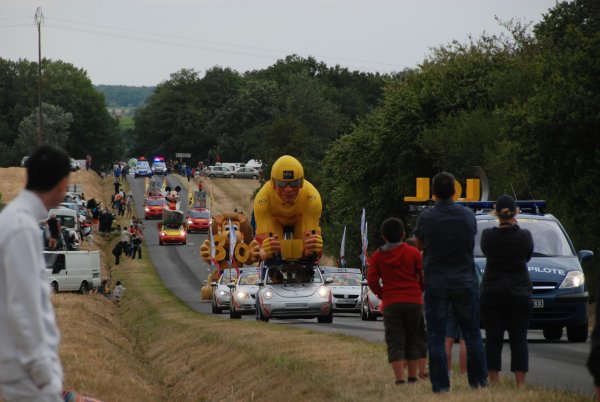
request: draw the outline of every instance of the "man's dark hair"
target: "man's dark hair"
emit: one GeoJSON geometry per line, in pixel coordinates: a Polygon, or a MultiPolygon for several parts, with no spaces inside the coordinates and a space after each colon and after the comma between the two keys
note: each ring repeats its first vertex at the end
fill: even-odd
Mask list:
{"type": "Polygon", "coordinates": [[[26,189],[39,192],[46,192],[52,189],[63,179],[69,175],[70,171],[70,160],[68,155],[62,150],[56,147],[49,145],[42,145],[34,151],[26,161],[27,177],[26,189]]]}
{"type": "Polygon", "coordinates": [[[383,223],[381,229],[382,234],[388,242],[392,243],[396,243],[401,241],[405,230],[402,220],[393,217],[391,218],[387,218],[383,223]]]}
{"type": "Polygon", "coordinates": [[[447,172],[440,172],[434,176],[432,186],[432,192],[438,199],[443,200],[450,200],[455,193],[455,180],[453,175],[447,172]]]}

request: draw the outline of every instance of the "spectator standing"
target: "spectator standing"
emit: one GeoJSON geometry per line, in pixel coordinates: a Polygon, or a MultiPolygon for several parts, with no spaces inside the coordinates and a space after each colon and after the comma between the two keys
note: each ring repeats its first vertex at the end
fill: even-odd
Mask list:
{"type": "Polygon", "coordinates": [[[384,221],[381,230],[385,244],[372,255],[368,273],[368,286],[382,301],[385,336],[388,352],[388,360],[395,374],[396,384],[405,384],[404,375],[405,365],[408,365],[408,383],[417,381],[418,360],[421,356],[421,344],[425,342],[422,332],[423,308],[422,288],[423,284],[422,258],[420,252],[415,248],[403,242],[405,235],[403,222],[396,218],[389,218],[384,221]]]}
{"type": "Polygon", "coordinates": [[[136,231],[132,236],[132,243],[133,247],[132,252],[132,259],[136,259],[136,252],[140,260],[142,257],[142,249],[141,251],[142,238],[140,233],[136,231]]]}
{"type": "Polygon", "coordinates": [[[115,265],[119,265],[120,259],[120,257],[123,252],[123,246],[121,241],[117,242],[112,251],[112,253],[115,257],[115,265]]]}
{"type": "Polygon", "coordinates": [[[189,182],[192,176],[192,169],[191,165],[187,165],[185,169],[186,177],[187,177],[187,181],[189,182]]]}
{"type": "Polygon", "coordinates": [[[120,243],[121,241],[122,249],[126,256],[130,256],[129,249],[129,244],[131,241],[131,234],[127,228],[128,227],[124,226],[121,232],[120,243]]]}
{"type": "Polygon", "coordinates": [[[425,309],[429,358],[429,371],[433,393],[449,392],[450,386],[445,348],[445,339],[448,310],[450,304],[464,337],[467,350],[467,371],[469,385],[474,388],[487,385],[487,368],[484,349],[479,326],[479,291],[475,274],[475,267],[473,254],[474,240],[477,228],[473,211],[454,203],[453,198],[455,193],[454,178],[450,173],[442,172],[433,177],[432,192],[436,200],[435,206],[421,212],[418,218],[415,233],[415,242],[418,248],[423,250],[425,285],[425,309]]]}
{"type": "Polygon", "coordinates": [[[46,267],[38,222],[47,217],[48,209],[56,207],[63,199],[67,188],[70,169],[69,157],[62,150],[45,144],[33,152],[27,163],[27,183],[24,190],[0,213],[0,282],[0,386],[0,397],[6,402],[27,401],[62,402],[63,372],[58,354],[60,337],[50,296],[50,291],[45,274],[46,267]]]}
{"type": "Polygon", "coordinates": [[[117,179],[115,177],[115,182],[113,183],[114,187],[114,193],[115,195],[119,193],[119,188],[120,190],[121,185],[117,179]]]}
{"type": "Polygon", "coordinates": [[[501,368],[501,353],[503,345],[504,331],[508,331],[511,349],[511,371],[514,372],[517,388],[524,388],[526,374],[528,370],[528,355],[527,332],[532,311],[531,291],[532,287],[527,264],[533,254],[534,245],[530,231],[518,227],[516,217],[518,210],[514,199],[508,195],[501,195],[495,203],[495,212],[499,221],[498,226],[483,230],[481,238],[481,248],[486,258],[486,266],[481,287],[481,313],[486,333],[486,353],[490,383],[497,384],[501,368]]]}
{"type": "Polygon", "coordinates": [[[61,232],[61,228],[60,221],[57,219],[55,214],[51,214],[50,218],[47,219],[47,225],[50,235],[48,242],[48,248],[51,250],[56,250],[58,246],[58,241],[61,232]]]}
{"type": "Polygon", "coordinates": [[[113,300],[118,304],[123,294],[126,289],[126,288],[123,287],[120,281],[117,281],[112,296],[113,296],[113,300]]]}

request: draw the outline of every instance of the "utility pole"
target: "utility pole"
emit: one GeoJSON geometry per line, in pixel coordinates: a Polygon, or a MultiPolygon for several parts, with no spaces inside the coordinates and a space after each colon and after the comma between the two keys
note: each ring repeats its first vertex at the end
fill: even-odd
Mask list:
{"type": "Polygon", "coordinates": [[[37,7],[34,19],[38,29],[38,146],[43,144],[43,124],[42,101],[42,84],[41,53],[41,25],[43,21],[42,7],[37,7]]]}

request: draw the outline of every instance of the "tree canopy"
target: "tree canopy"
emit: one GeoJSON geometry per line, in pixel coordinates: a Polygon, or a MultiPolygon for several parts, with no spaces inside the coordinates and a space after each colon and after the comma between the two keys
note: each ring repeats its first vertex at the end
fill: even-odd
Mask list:
{"type": "MultiPolygon", "coordinates": [[[[62,113],[60,133],[67,136],[59,141],[73,158],[84,158],[88,153],[93,156],[95,164],[108,163],[123,153],[122,142],[118,134],[116,122],[107,112],[103,96],[94,89],[85,71],[65,62],[43,59],[42,64],[42,96],[44,103],[50,105],[48,112],[41,108],[51,124],[59,121],[51,119],[50,114],[56,117],[62,113]],[[65,119],[69,120],[67,128],[65,119]]],[[[30,115],[36,111],[38,98],[37,89],[38,76],[37,71],[37,64],[26,60],[12,61],[0,59],[0,145],[4,151],[0,153],[0,166],[16,165],[32,149],[31,137],[24,137],[25,133],[31,132],[33,123],[37,131],[37,118],[33,119],[30,115]]],[[[48,125],[47,129],[50,136],[57,135],[57,126],[48,125]]]]}

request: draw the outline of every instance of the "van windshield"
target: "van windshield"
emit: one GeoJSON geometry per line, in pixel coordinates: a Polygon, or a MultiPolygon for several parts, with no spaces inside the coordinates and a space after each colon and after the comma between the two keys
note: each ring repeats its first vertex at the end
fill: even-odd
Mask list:
{"type": "Polygon", "coordinates": [[[60,222],[63,227],[71,228],[75,228],[75,218],[72,216],[60,215],[56,215],[56,217],[60,222]]]}
{"type": "MultiPolygon", "coordinates": [[[[564,232],[556,221],[543,219],[527,218],[518,217],[517,218],[519,227],[529,230],[532,235],[534,246],[534,256],[550,256],[555,257],[559,256],[570,257],[574,256],[575,254],[564,232]]],[[[475,257],[484,257],[483,253],[480,246],[481,234],[486,228],[497,226],[497,220],[478,220],[477,234],[475,241],[474,253],[475,257]]]]}

